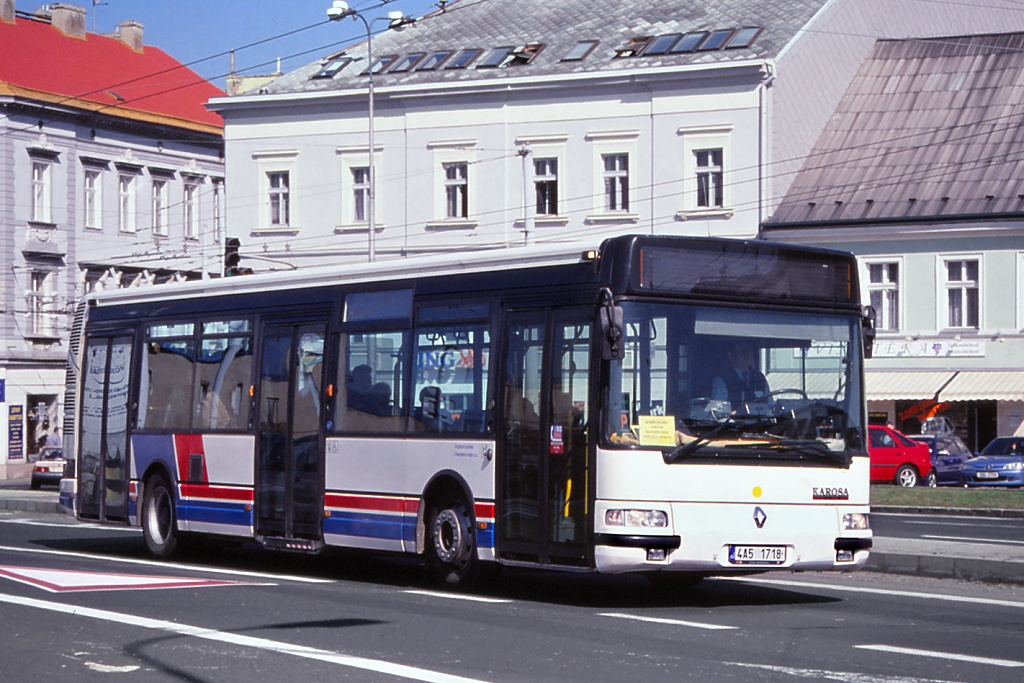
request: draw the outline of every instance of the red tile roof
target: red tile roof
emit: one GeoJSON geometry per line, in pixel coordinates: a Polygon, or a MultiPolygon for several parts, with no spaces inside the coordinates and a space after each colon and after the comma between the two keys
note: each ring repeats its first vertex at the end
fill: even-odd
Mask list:
{"type": "Polygon", "coordinates": [[[138,52],[116,38],[89,33],[83,38],[66,35],[49,23],[18,16],[13,24],[0,20],[0,94],[12,95],[97,111],[104,114],[202,130],[223,129],[222,117],[203,106],[212,97],[225,96],[224,92],[158,48],[146,46],[138,52]]]}

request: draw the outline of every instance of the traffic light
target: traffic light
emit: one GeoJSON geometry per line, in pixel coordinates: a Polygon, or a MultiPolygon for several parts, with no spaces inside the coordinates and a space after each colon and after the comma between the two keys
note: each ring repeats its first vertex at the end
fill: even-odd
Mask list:
{"type": "Polygon", "coordinates": [[[238,266],[240,261],[240,256],[239,252],[240,244],[240,238],[229,237],[225,240],[224,263],[224,272],[225,276],[239,275],[239,270],[238,266]]]}

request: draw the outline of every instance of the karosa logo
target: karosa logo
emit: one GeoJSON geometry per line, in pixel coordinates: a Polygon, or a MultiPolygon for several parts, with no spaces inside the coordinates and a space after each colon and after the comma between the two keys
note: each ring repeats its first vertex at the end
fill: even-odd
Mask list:
{"type": "Polygon", "coordinates": [[[821,488],[817,487],[812,487],[812,498],[815,500],[849,500],[848,488],[825,487],[821,488]]]}

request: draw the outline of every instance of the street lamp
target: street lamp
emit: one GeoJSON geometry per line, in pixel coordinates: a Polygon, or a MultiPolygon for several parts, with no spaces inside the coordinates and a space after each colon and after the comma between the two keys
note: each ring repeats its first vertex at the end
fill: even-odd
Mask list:
{"type": "Polygon", "coordinates": [[[390,11],[386,17],[379,17],[368,21],[358,10],[351,8],[346,0],[333,0],[332,4],[327,10],[329,21],[339,21],[348,17],[361,21],[366,29],[367,40],[368,108],[368,133],[369,155],[368,174],[369,172],[367,221],[368,229],[368,261],[375,262],[375,204],[376,186],[374,132],[374,88],[373,73],[375,65],[373,60],[372,43],[372,25],[380,21],[388,21],[388,27],[396,29],[414,22],[413,18],[406,16],[400,11],[390,11]]]}

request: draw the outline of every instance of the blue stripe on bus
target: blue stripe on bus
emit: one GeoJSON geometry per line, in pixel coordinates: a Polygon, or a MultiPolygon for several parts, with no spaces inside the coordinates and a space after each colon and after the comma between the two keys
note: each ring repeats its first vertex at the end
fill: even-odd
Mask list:
{"type": "Polygon", "coordinates": [[[325,534],[331,534],[392,540],[415,541],[415,517],[407,518],[401,516],[389,515],[379,515],[371,513],[332,511],[331,516],[324,519],[323,529],[325,534]]]}
{"type": "Polygon", "coordinates": [[[179,518],[190,523],[213,523],[248,527],[253,525],[253,516],[251,511],[247,511],[244,504],[220,503],[208,501],[191,501],[185,500],[178,505],[179,518]]]}
{"type": "MultiPolygon", "coordinates": [[[[140,479],[153,462],[159,461],[166,466],[173,476],[177,477],[177,470],[175,458],[175,451],[173,435],[169,434],[132,434],[132,456],[136,465],[136,474],[140,479]]],[[[168,482],[173,485],[177,482],[168,482]]]]}

